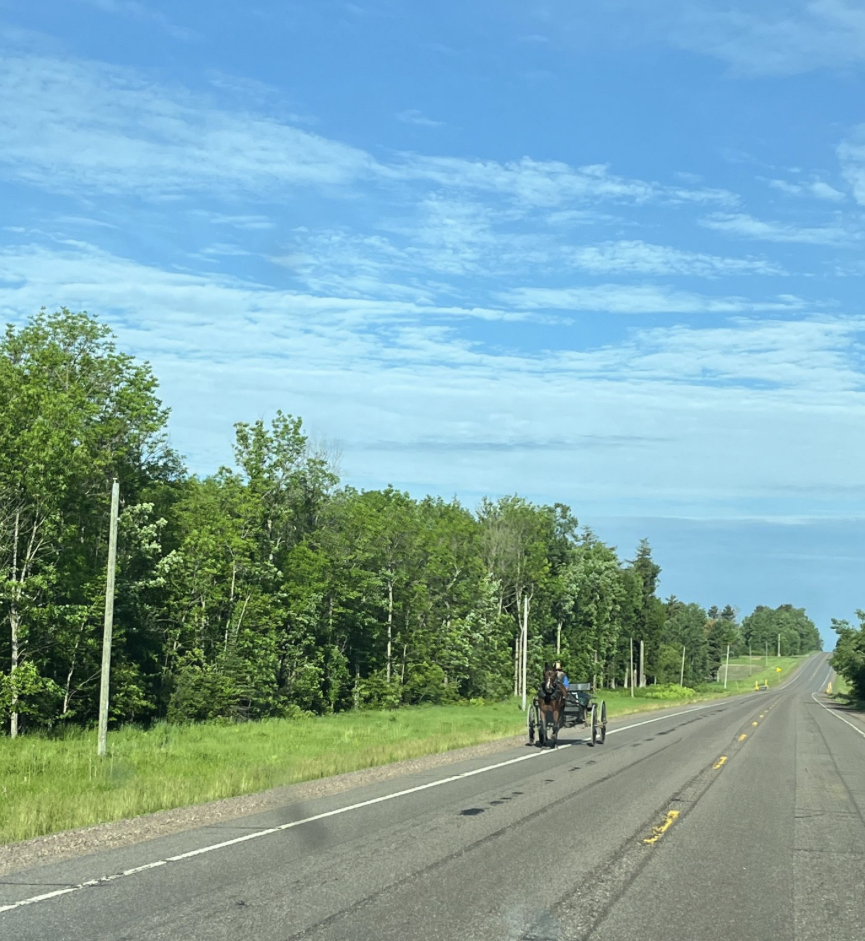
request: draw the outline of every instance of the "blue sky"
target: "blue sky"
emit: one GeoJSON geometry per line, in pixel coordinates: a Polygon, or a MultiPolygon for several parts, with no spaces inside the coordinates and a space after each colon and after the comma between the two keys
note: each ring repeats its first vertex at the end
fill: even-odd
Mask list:
{"type": "Polygon", "coordinates": [[[561,500],[626,555],[647,535],[663,568],[662,591],[709,605],[732,603],[746,613],[757,603],[805,605],[830,641],[829,617],[850,617],[865,600],[858,583],[865,552],[863,345],[865,255],[865,6],[843,0],[671,0],[407,2],[119,0],[0,0],[0,314],[16,324],[43,306],[90,310],[112,324],[125,349],[152,362],[171,412],[172,439],[194,472],[207,473],[230,461],[232,423],[289,411],[338,453],[344,479],[360,487],[395,486],[465,499],[516,492],[540,501],[561,500]]]}

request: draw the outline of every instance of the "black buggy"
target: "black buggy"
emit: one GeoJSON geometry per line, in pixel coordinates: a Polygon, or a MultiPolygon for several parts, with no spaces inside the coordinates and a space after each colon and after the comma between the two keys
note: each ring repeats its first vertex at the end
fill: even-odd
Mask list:
{"type": "MultiPolygon", "coordinates": [[[[569,686],[560,728],[572,728],[578,726],[591,729],[590,745],[605,743],[607,725],[606,702],[597,703],[594,699],[591,683],[576,683],[569,686]]],[[[555,744],[558,730],[548,730],[537,696],[530,703],[527,713],[527,728],[529,745],[536,742],[542,747],[548,744],[555,744]]]]}

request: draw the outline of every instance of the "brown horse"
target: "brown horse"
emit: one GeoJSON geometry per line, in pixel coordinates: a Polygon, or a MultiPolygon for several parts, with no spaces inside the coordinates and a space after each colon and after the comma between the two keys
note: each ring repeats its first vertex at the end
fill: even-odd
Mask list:
{"type": "Polygon", "coordinates": [[[538,692],[538,703],[540,711],[540,742],[548,742],[554,749],[557,743],[557,735],[559,730],[564,724],[564,715],[567,693],[558,676],[558,671],[547,662],[544,669],[544,680],[538,692]]]}

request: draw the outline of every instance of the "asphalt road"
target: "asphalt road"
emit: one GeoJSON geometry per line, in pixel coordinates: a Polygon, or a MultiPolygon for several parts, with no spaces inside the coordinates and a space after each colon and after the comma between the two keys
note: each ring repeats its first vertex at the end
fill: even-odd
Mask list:
{"type": "Polygon", "coordinates": [[[786,687],[717,703],[618,721],[604,746],[586,746],[581,729],[564,734],[555,753],[527,747],[214,826],[4,877],[0,884],[0,940],[5,941],[163,941],[237,941],[357,941],[587,939],[602,941],[726,941],[745,937],[786,941],[864,941],[865,924],[865,726],[841,720],[811,694],[825,687],[830,673],[825,654],[808,661],[786,687]]]}

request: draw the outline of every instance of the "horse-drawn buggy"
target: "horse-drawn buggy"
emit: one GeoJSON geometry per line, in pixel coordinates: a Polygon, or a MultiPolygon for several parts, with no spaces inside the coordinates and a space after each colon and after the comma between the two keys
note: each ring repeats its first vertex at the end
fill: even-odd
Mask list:
{"type": "Polygon", "coordinates": [[[588,683],[571,684],[566,688],[556,670],[547,667],[544,677],[544,681],[528,708],[527,715],[528,742],[533,745],[537,739],[538,745],[556,747],[558,732],[563,728],[572,728],[578,726],[591,729],[590,745],[605,743],[607,723],[606,706],[605,700],[599,703],[594,700],[592,684],[588,683]]]}

